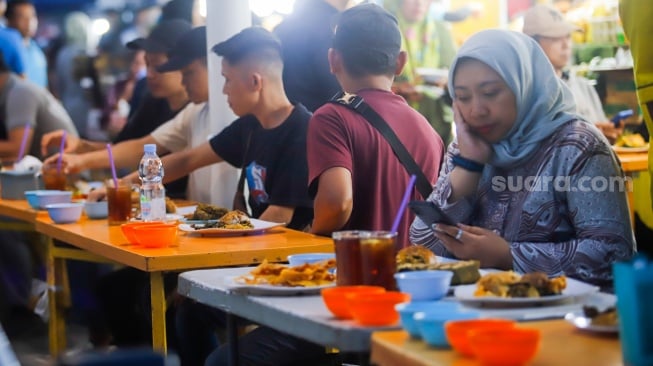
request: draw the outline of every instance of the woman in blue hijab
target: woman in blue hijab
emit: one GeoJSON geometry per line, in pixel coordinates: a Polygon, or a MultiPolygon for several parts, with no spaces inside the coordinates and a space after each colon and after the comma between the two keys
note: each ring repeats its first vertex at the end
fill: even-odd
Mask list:
{"type": "Polygon", "coordinates": [[[570,91],[556,75],[550,63],[536,42],[521,33],[501,30],[486,30],[473,35],[461,48],[450,70],[449,88],[453,93],[457,139],[449,148],[435,189],[428,199],[443,208],[448,215],[461,224],[457,226],[438,224],[429,227],[418,218],[413,222],[410,235],[413,243],[425,245],[439,255],[456,258],[480,260],[481,266],[515,271],[523,273],[541,271],[551,276],[564,275],[609,288],[612,280],[611,264],[615,261],[628,259],[635,252],[626,192],[628,186],[615,154],[599,130],[575,114],[575,105],[570,91]]]}

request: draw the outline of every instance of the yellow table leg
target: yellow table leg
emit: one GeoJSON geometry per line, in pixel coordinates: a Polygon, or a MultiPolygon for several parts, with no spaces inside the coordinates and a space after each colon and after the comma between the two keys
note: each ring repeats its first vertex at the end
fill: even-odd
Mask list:
{"type": "Polygon", "coordinates": [[[159,271],[157,272],[151,272],[150,277],[152,324],[152,336],[153,348],[165,354],[167,352],[166,333],[166,320],[165,316],[166,308],[166,302],[163,281],[163,273],[159,271]]]}
{"type": "Polygon", "coordinates": [[[62,283],[61,279],[67,279],[67,274],[65,274],[65,260],[54,257],[53,250],[54,245],[52,238],[47,238],[47,273],[49,317],[49,344],[50,354],[55,357],[66,348],[66,339],[64,315],[64,304],[60,304],[58,300],[65,300],[65,297],[62,299],[58,293],[65,287],[62,283]]]}

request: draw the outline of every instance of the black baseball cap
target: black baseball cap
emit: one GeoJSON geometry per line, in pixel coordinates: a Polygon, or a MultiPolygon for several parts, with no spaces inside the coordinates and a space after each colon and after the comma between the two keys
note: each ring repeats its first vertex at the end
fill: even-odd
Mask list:
{"type": "Polygon", "coordinates": [[[355,6],[341,13],[337,20],[333,41],[333,48],[340,51],[344,58],[352,61],[361,66],[366,70],[375,73],[379,73],[384,70],[394,66],[401,49],[401,34],[397,20],[394,16],[378,5],[369,3],[355,6]]]}
{"type": "Polygon", "coordinates": [[[281,54],[281,42],[274,34],[259,26],[255,26],[244,29],[235,35],[224,41],[213,46],[212,51],[218,55],[223,57],[231,63],[237,63],[251,52],[266,47],[271,47],[275,49],[281,54]]]}
{"type": "Polygon", "coordinates": [[[195,60],[202,58],[206,59],[207,55],[207,41],[206,26],[201,26],[192,29],[183,34],[177,41],[174,46],[168,52],[168,61],[165,63],[157,67],[157,72],[167,72],[180,70],[195,60]]]}
{"type": "Polygon", "coordinates": [[[138,38],[125,44],[127,48],[135,50],[144,50],[145,52],[166,53],[174,46],[177,39],[193,27],[188,21],[179,19],[163,20],[154,27],[148,36],[144,38],[138,38]]]}

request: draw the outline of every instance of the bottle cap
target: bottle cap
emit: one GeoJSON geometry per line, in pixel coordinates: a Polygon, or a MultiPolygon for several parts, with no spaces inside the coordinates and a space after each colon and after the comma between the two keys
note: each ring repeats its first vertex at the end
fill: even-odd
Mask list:
{"type": "Polygon", "coordinates": [[[156,153],[156,144],[145,144],[144,147],[144,152],[147,153],[156,153]]]}

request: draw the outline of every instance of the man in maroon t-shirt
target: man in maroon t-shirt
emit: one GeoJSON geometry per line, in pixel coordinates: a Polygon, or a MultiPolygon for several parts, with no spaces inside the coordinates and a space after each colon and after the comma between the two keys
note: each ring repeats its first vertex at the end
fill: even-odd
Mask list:
{"type": "MultiPolygon", "coordinates": [[[[312,232],[329,236],[333,231],[354,229],[367,230],[390,230],[409,180],[409,174],[392,150],[386,139],[360,114],[344,106],[330,103],[319,108],[309,122],[307,142],[310,193],[315,196],[312,232]]],[[[391,92],[394,76],[400,74],[407,60],[405,52],[401,51],[401,35],[395,18],[380,7],[371,4],[356,6],[343,13],[339,19],[331,49],[328,55],[331,69],[345,92],[359,95],[386,121],[424,172],[431,183],[435,184],[444,153],[443,142],[424,117],[409,106],[403,98],[391,92]]],[[[403,217],[398,229],[398,246],[408,245],[408,231],[414,216],[408,211],[403,217]]],[[[410,199],[425,199],[414,188],[410,199]]]]}

